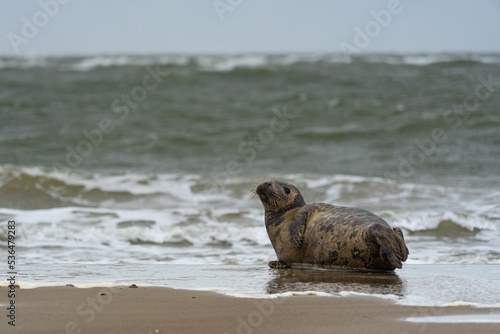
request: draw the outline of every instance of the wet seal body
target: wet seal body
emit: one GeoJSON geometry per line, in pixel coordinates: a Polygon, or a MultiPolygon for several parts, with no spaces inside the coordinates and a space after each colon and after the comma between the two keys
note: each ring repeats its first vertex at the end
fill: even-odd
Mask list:
{"type": "Polygon", "coordinates": [[[404,241],[403,232],[398,228],[391,228],[388,223],[378,216],[368,211],[356,208],[336,206],[323,203],[306,204],[299,190],[293,185],[278,181],[261,183],[254,192],[260,199],[265,209],[265,221],[267,232],[279,261],[270,261],[269,266],[273,268],[306,267],[314,267],[338,269],[377,270],[393,270],[397,268],[401,268],[409,253],[404,241]]]}

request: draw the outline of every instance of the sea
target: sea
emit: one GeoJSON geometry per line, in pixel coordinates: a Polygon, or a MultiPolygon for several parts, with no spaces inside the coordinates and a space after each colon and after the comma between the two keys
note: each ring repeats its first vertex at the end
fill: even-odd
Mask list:
{"type": "Polygon", "coordinates": [[[381,216],[392,226],[402,228],[410,253],[406,265],[500,264],[500,54],[371,54],[352,56],[337,54],[253,54],[199,55],[174,54],[158,55],[94,55],[63,57],[0,57],[0,252],[8,254],[8,221],[15,221],[17,266],[42,268],[59,264],[104,265],[198,265],[263,267],[276,257],[265,230],[263,206],[250,192],[264,181],[280,180],[296,184],[308,203],[321,202],[367,209],[381,216]]]}

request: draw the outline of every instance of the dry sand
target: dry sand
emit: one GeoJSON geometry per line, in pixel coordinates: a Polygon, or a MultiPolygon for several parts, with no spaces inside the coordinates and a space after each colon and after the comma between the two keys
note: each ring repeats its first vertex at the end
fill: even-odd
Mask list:
{"type": "MultiPolygon", "coordinates": [[[[267,299],[235,298],[215,293],[154,287],[129,287],[107,288],[46,287],[33,289],[18,289],[16,299],[16,327],[9,326],[4,304],[0,326],[0,333],[69,333],[73,334],[88,333],[222,333],[287,333],[430,333],[500,333],[500,324],[484,323],[448,324],[413,323],[402,320],[407,317],[487,313],[500,313],[500,309],[476,308],[464,306],[456,307],[428,307],[402,306],[389,301],[371,297],[351,296],[347,297],[296,296],[267,299]]],[[[1,296],[7,295],[7,288],[0,289],[1,296]]],[[[6,304],[3,296],[0,303],[6,304]]]]}

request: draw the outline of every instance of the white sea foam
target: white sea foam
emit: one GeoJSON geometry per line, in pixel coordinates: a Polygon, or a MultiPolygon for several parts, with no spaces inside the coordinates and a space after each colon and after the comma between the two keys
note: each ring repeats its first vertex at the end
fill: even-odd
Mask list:
{"type": "Polygon", "coordinates": [[[183,66],[188,64],[189,60],[188,56],[174,56],[176,55],[168,56],[131,56],[119,55],[117,56],[93,56],[84,58],[69,65],[64,66],[63,68],[69,70],[73,70],[85,72],[101,67],[130,66],[140,66],[140,67],[152,65],[172,65],[183,66]]]}
{"type": "Polygon", "coordinates": [[[466,306],[476,306],[479,304],[475,302],[460,301],[456,301],[451,303],[446,303],[441,306],[445,307],[449,307],[466,306]]]}
{"type": "Polygon", "coordinates": [[[67,69],[73,69],[79,71],[89,71],[98,67],[106,67],[117,66],[130,65],[131,63],[129,57],[125,56],[111,57],[99,56],[97,57],[93,57],[85,58],[79,62],[68,66],[67,69]]]}
{"type": "Polygon", "coordinates": [[[355,296],[362,297],[374,297],[384,299],[384,300],[397,301],[400,299],[398,296],[391,294],[377,294],[365,293],[353,291],[341,291],[340,290],[339,295],[343,297],[357,297],[355,296]]]}
{"type": "Polygon", "coordinates": [[[281,297],[300,296],[334,296],[331,294],[319,291],[314,291],[310,290],[308,291],[290,291],[283,293],[277,294],[276,297],[281,297]]]}
{"type": "Polygon", "coordinates": [[[266,55],[236,55],[234,56],[202,56],[197,58],[197,63],[201,66],[202,70],[211,71],[219,71],[223,72],[230,71],[236,68],[255,68],[262,67],[268,64],[266,55]]]}
{"type": "MultiPolygon", "coordinates": [[[[250,189],[262,181],[262,177],[247,177],[233,178],[221,188],[216,187],[211,179],[201,175],[175,174],[143,174],[131,172],[111,175],[55,170],[33,167],[0,166],[0,189],[8,184],[10,193],[17,187],[32,194],[26,198],[26,208],[0,208],[0,219],[15,219],[18,223],[19,243],[25,247],[24,257],[35,263],[56,261],[60,262],[85,261],[102,263],[120,261],[130,262],[163,261],[174,263],[236,263],[253,264],[268,261],[275,257],[263,223],[263,210],[258,200],[249,198],[250,189]],[[37,208],[37,204],[46,200],[46,196],[58,201],[59,206],[48,208],[37,208]]],[[[324,202],[367,209],[381,215],[389,224],[403,228],[410,253],[408,263],[500,263],[500,224],[498,207],[494,203],[499,191],[480,189],[465,189],[419,184],[399,184],[394,191],[389,192],[384,179],[360,176],[289,174],[278,178],[294,182],[302,190],[307,202],[324,202]]]]}
{"type": "Polygon", "coordinates": [[[407,318],[402,320],[412,322],[435,323],[451,323],[455,324],[462,323],[482,323],[487,324],[500,323],[500,314],[474,314],[472,315],[464,315],[442,316],[414,317],[407,318]]]}

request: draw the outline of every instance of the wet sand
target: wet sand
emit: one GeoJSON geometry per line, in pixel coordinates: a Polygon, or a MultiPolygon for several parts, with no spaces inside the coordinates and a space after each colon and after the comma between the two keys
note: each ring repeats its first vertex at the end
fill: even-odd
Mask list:
{"type": "MultiPolygon", "coordinates": [[[[46,286],[64,286],[68,284],[86,288],[107,285],[129,286],[134,283],[143,287],[164,287],[190,290],[213,291],[234,297],[257,298],[267,298],[292,292],[316,291],[322,294],[337,296],[354,293],[379,297],[392,300],[403,305],[430,306],[441,306],[458,302],[468,302],[480,307],[500,307],[500,286],[499,281],[500,265],[405,265],[403,269],[392,273],[372,273],[291,269],[285,270],[273,270],[264,265],[191,265],[169,264],[78,264],[36,265],[22,265],[16,281],[22,288],[46,286]]],[[[0,281],[0,287],[8,285],[8,281],[0,281]]]]}
{"type": "MultiPolygon", "coordinates": [[[[16,313],[15,328],[7,324],[5,297],[0,300],[3,309],[0,326],[1,333],[155,333],[344,333],[500,333],[500,323],[436,323],[406,322],[404,318],[454,315],[495,314],[496,319],[500,319],[500,310],[496,308],[478,308],[466,306],[436,307],[399,305],[391,301],[373,297],[362,297],[358,296],[336,297],[310,296],[306,295],[263,299],[251,298],[237,298],[210,292],[175,289],[160,287],[113,287],[79,288],[67,287],[44,287],[32,289],[18,288],[16,296],[16,313]]],[[[0,295],[6,296],[8,287],[0,287],[0,295]]]]}

